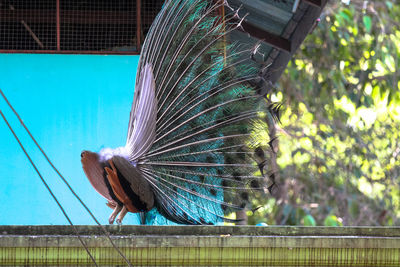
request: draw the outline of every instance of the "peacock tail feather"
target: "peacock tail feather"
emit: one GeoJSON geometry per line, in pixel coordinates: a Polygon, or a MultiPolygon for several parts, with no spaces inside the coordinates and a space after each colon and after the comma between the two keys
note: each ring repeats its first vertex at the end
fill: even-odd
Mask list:
{"type": "Polygon", "coordinates": [[[166,2],[154,22],[147,35],[139,63],[134,100],[129,125],[127,147],[132,147],[138,112],[146,111],[155,114],[145,116],[142,121],[148,123],[154,122],[154,126],[145,126],[152,129],[145,139],[141,139],[144,144],[131,150],[129,161],[138,168],[153,190],[157,211],[170,221],[185,224],[213,224],[229,220],[225,217],[248,206],[254,194],[265,193],[268,174],[265,170],[266,164],[266,155],[260,145],[266,142],[255,138],[253,133],[269,114],[279,120],[279,107],[267,101],[268,97],[259,87],[260,64],[250,59],[258,50],[257,44],[251,47],[233,42],[228,37],[231,32],[240,28],[241,19],[235,11],[223,18],[217,15],[219,9],[224,5],[225,1],[183,0],[171,0],[166,2]],[[139,84],[145,84],[144,79],[154,83],[154,93],[141,90],[139,84]],[[142,103],[149,102],[156,103],[147,105],[138,103],[141,97],[148,97],[142,103]]]}

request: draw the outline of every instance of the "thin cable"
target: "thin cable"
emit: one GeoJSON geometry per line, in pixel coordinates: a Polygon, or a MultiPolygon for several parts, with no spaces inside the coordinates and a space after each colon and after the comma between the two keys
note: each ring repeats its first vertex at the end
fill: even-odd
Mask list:
{"type": "Polygon", "coordinates": [[[20,122],[35,144],[39,149],[47,161],[59,176],[69,189],[71,192],[86,210],[92,218],[101,228],[104,233],[107,237],[114,248],[120,255],[125,261],[128,265],[128,266],[132,266],[130,262],[126,257],[114,243],[111,238],[109,233],[105,228],[97,219],[86,205],[76,193],[69,184],[68,182],[58,170],[38,143],[29,130],[22,120],[19,115],[8,100],[0,88],[0,93],[10,108],[14,113],[20,122]]]}
{"type": "Polygon", "coordinates": [[[0,109],[0,114],[5,122],[17,141],[21,148],[39,176],[42,182],[57,204],[68,221],[73,228],[78,238],[88,254],[96,266],[98,266],[94,258],[88,249],[87,245],[84,242],[81,238],[75,226],[72,222],[62,206],[46,182],[28,154],[24,147],[17,136],[9,123],[5,117],[1,110],[0,109]]]}

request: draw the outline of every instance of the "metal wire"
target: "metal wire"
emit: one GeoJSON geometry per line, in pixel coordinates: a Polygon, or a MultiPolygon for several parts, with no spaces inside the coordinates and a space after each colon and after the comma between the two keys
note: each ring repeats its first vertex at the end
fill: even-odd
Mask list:
{"type": "Polygon", "coordinates": [[[40,178],[42,182],[48,191],[59,207],[65,217],[73,228],[76,235],[89,256],[95,265],[96,266],[98,266],[95,259],[94,258],[90,252],[87,246],[79,234],[75,226],[70,219],[66,212],[62,206],[41,174],[34,163],[22,144],[9,123],[5,117],[2,111],[0,109],[0,114],[15,138],[21,148],[31,164],[40,178]]]}
{"type": "MultiPolygon", "coordinates": [[[[72,188],[68,182],[64,177],[54,165],[42,148],[38,143],[22,120],[18,113],[16,111],[6,97],[0,88],[0,93],[3,98],[7,104],[16,116],[21,124],[45,158],[50,165],[59,176],[69,189],[75,197],[81,204],[92,218],[101,228],[104,233],[107,237],[114,248],[126,262],[130,267],[131,265],[130,261],[126,257],[114,243],[111,238],[109,233],[102,224],[101,224],[82,200],[76,193],[72,188]]],[[[26,152],[22,145],[1,111],[0,112],[3,118],[4,119],[26,155],[47,188],[63,212],[70,224],[73,225],[61,205],[53,194],[51,190],[47,185],[47,184],[37,169],[29,156],[26,152]]],[[[87,249],[86,244],[82,243],[86,249],[87,249]]],[[[88,250],[88,254],[92,257],[89,252],[88,250]]],[[[79,239],[79,234],[77,234],[79,239]]]]}

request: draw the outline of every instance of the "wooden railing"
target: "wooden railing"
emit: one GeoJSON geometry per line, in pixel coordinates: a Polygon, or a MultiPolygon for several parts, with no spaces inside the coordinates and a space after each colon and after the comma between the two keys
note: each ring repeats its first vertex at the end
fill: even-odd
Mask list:
{"type": "MultiPolygon", "coordinates": [[[[335,228],[317,227],[280,227],[230,226],[106,226],[112,239],[134,266],[244,266],[400,266],[400,228],[348,227],[335,228]]],[[[28,266],[67,266],[92,265],[92,262],[70,226],[0,226],[0,265],[7,266],[23,265],[28,266]]],[[[125,262],[112,246],[98,226],[77,226],[79,232],[99,266],[126,266],[125,262]]]]}

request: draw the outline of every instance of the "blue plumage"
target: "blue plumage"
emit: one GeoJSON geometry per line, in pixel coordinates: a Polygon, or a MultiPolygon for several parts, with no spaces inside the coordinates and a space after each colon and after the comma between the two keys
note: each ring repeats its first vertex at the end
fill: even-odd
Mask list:
{"type": "Polygon", "coordinates": [[[269,110],[276,119],[279,106],[270,104],[266,94],[258,84],[259,65],[250,58],[257,52],[258,46],[247,47],[231,41],[228,34],[240,27],[241,18],[234,12],[223,18],[217,15],[225,1],[184,0],[166,1],[147,35],[140,59],[126,145],[105,155],[85,151],[82,155],[82,163],[86,174],[96,190],[106,198],[114,211],[110,218],[111,224],[117,216],[119,222],[127,212],[143,212],[143,221],[150,225],[170,222],[186,224],[215,224],[228,220],[226,216],[247,206],[254,193],[265,193],[268,176],[264,171],[266,163],[265,153],[260,153],[260,140],[254,138],[253,133],[256,127],[262,123],[269,110]]]}

